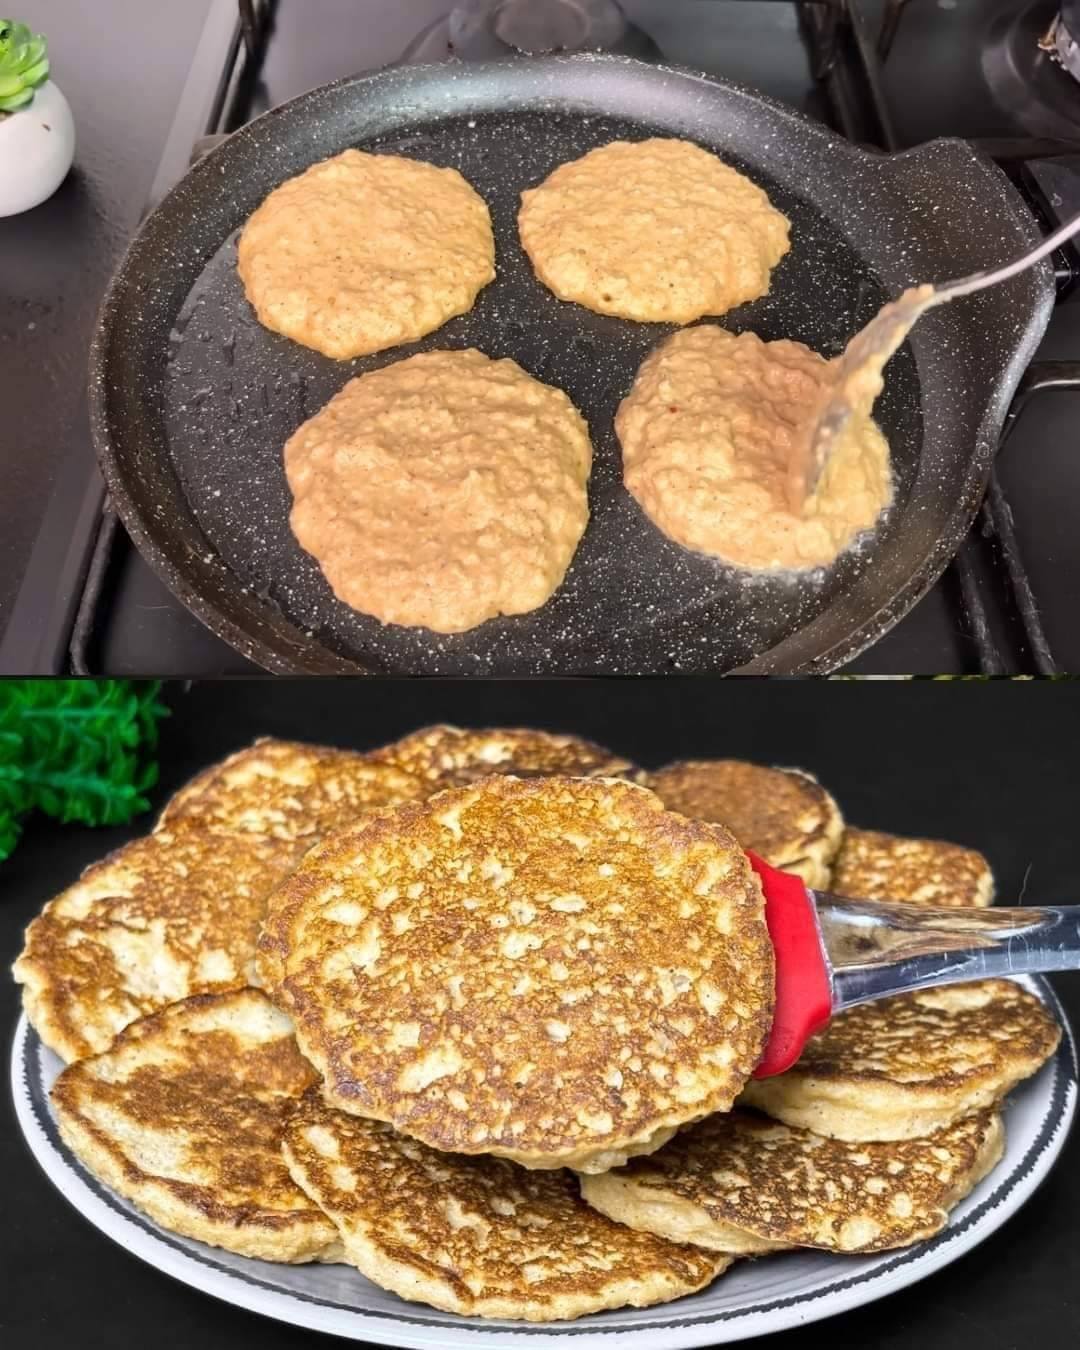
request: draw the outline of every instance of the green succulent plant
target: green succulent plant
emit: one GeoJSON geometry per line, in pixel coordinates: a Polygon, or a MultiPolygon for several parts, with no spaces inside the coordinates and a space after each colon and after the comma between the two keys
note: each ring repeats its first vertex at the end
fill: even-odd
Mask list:
{"type": "Polygon", "coordinates": [[[0,116],[23,107],[32,101],[36,87],[43,83],[49,74],[49,62],[46,55],[47,42],[44,36],[32,33],[27,25],[10,19],[0,19],[0,116]]]}

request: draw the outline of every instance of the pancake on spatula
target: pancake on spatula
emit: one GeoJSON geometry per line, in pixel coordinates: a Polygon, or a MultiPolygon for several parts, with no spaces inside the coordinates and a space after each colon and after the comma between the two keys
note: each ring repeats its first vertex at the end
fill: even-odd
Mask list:
{"type": "MultiPolygon", "coordinates": [[[[579,737],[526,729],[465,729],[443,724],[418,730],[371,753],[370,760],[387,766],[390,773],[403,773],[420,785],[416,795],[425,797],[451,786],[462,786],[495,773],[526,777],[560,775],[589,777],[630,773],[634,766],[601,747],[579,737]]],[[[281,952],[270,940],[260,945],[257,966],[259,985],[276,992],[283,974],[281,952]]],[[[274,895],[270,901],[270,911],[286,901],[286,897],[274,895]]],[[[267,929],[272,932],[277,922],[268,916],[267,929]]]]}
{"type": "Polygon", "coordinates": [[[835,1016],[826,1028],[808,1041],[797,1063],[783,1074],[748,1082],[741,1100],[789,1124],[845,1140],[888,1140],[921,1137],[973,1112],[992,1106],[1019,1082],[1035,1073],[1057,1048],[1062,1030],[1038,998],[1011,981],[995,979],[922,990],[857,1006],[835,1016]]]}
{"type": "Polygon", "coordinates": [[[68,1067],[55,1082],[51,1096],[62,1137],[89,1170],[168,1230],[247,1256],[285,1262],[341,1259],[336,1229],[290,1178],[280,1152],[282,1126],[316,1076],[295,1045],[290,1021],[254,989],[222,995],[193,997],[127,1027],[108,1052],[68,1067]]]}
{"type": "Polygon", "coordinates": [[[530,1167],[600,1170],[660,1145],[678,1125],[729,1107],[759,1058],[772,1017],[773,959],[759,882],[729,831],[666,811],[654,793],[617,779],[494,777],[368,818],[322,843],[281,890],[259,941],[285,973],[275,995],[294,1017],[301,1049],[324,1076],[327,1101],[342,1109],[387,1122],[430,1145],[451,1152],[500,1154],[530,1167]]]}
{"type": "Polygon", "coordinates": [[[992,1111],[970,1116],[926,1138],[886,1143],[852,1143],[829,1139],[742,1111],[713,1116],[677,1136],[656,1153],[605,1174],[580,1178],[584,1198],[606,1215],[637,1230],[735,1255],[751,1255],[798,1246],[841,1252],[871,1252],[906,1246],[931,1236],[946,1225],[949,1213],[999,1161],[1005,1144],[1001,1117],[992,1111]]]}
{"type": "Polygon", "coordinates": [[[428,788],[421,780],[391,764],[359,752],[268,738],[262,738],[204,771],[173,796],[165,809],[157,828],[162,829],[184,822],[218,833],[248,833],[310,843],[331,830],[351,823],[360,812],[424,796],[428,788]]]}
{"type": "Polygon", "coordinates": [[[303,857],[304,843],[245,835],[218,835],[180,823],[131,842],[87,869],[79,880],[50,902],[26,930],[24,946],[12,973],[24,986],[23,999],[28,1018],[46,1044],[67,1062],[103,1052],[126,1024],[190,995],[245,987],[252,979],[257,934],[269,893],[303,857]]]}
{"type": "Polygon", "coordinates": [[[552,775],[593,777],[622,775],[632,770],[633,765],[597,744],[579,737],[531,729],[505,728],[465,729],[443,724],[421,729],[374,752],[380,758],[431,784],[433,790],[467,784],[495,773],[506,773],[521,777],[552,775]]]}
{"type": "Polygon", "coordinates": [[[988,906],[994,899],[994,878],[989,864],[981,852],[943,841],[901,837],[884,832],[846,828],[834,862],[829,890],[853,898],[925,904],[936,907],[988,906]]]}
{"type": "Polygon", "coordinates": [[[625,1306],[643,1307],[677,1298],[702,1288],[731,1264],[729,1257],[642,1234],[609,1220],[582,1202],[574,1175],[564,1171],[529,1172],[507,1161],[489,1157],[470,1158],[439,1153],[383,1124],[334,1111],[312,1092],[286,1126],[282,1151],[293,1178],[334,1222],[342,1238],[345,1258],[375,1283],[407,1299],[469,1316],[549,1321],[625,1306]]]}
{"type": "Polygon", "coordinates": [[[801,770],[773,768],[736,760],[680,761],[641,776],[640,781],[657,793],[668,808],[691,818],[722,823],[730,829],[743,847],[754,851],[773,866],[797,874],[812,887],[822,888],[828,885],[830,864],[839,847],[844,823],[837,803],[813,776],[801,770]]]}

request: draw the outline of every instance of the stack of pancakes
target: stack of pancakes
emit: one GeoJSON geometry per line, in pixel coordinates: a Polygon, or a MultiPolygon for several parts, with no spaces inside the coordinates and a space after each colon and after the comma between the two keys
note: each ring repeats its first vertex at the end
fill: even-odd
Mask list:
{"type": "Polygon", "coordinates": [[[473,1316],[549,1320],[670,1300],[702,1288],[738,1258],[799,1246],[864,1253],[910,1244],[934,1233],[1003,1152],[1002,1097],[1051,1055],[1061,1032],[1037,999],[1009,981],[987,981],[885,1000],[838,1016],[783,1077],[751,1080],[772,1021],[773,961],[759,884],[742,850],[846,894],[955,905],[989,904],[993,880],[984,858],[959,846],[845,828],[835,800],[807,773],[727,761],[688,761],[648,774],[588,741],[536,731],[465,731],[440,725],[365,754],[264,739],[206,771],[171,799],[155,829],[90,869],[31,923],[16,969],[28,1015],[43,1040],[68,1063],[52,1091],[60,1131],[87,1168],[169,1230],[263,1260],[347,1262],[399,1296],[473,1316]]]}

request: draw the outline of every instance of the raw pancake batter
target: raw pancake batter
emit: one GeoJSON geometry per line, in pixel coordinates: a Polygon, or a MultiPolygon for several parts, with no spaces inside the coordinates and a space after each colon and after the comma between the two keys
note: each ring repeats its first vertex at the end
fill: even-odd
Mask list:
{"type": "Polygon", "coordinates": [[[285,446],[285,469],[295,500],[289,521],[301,546],[315,557],[340,601],[389,623],[419,626],[446,633],[465,631],[496,615],[525,613],[545,603],[560,585],[588,520],[587,484],[592,461],[587,425],[563,392],[536,381],[510,359],[494,361],[473,349],[422,353],[350,381],[323,409],[296,431],[285,446]]]}
{"type": "Polygon", "coordinates": [[[704,325],[673,334],[646,359],[616,416],[626,486],[656,526],[678,543],[749,569],[799,569],[828,565],[862,532],[872,527],[892,495],[888,443],[869,415],[855,414],[839,438],[813,495],[792,511],[789,492],[793,468],[829,377],[829,362],[800,343],[784,340],[766,343],[752,333],[733,334],[718,326],[704,325]]]}
{"type": "Polygon", "coordinates": [[[541,185],[523,193],[518,222],[521,241],[539,277],[558,297],[600,312],[635,320],[686,323],[705,315],[718,315],[767,293],[771,269],[788,251],[789,221],[771,205],[765,191],[711,153],[685,140],[654,138],[636,143],[614,141],[556,169],[541,185]]]}
{"type": "Polygon", "coordinates": [[[277,187],[247,221],[238,245],[238,268],[247,296],[263,325],[329,356],[343,360],[416,340],[471,308],[478,292],[494,278],[494,246],[489,211],[481,198],[456,170],[396,156],[371,154],[351,149],[315,165],[277,187]]]}

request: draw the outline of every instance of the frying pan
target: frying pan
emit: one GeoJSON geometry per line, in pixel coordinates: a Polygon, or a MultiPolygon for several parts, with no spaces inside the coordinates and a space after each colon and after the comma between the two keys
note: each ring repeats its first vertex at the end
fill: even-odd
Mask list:
{"type": "Polygon", "coordinates": [[[724,316],[726,327],[799,340],[830,356],[903,286],[995,266],[1039,240],[1037,225],[1000,171],[961,140],[939,140],[892,157],[863,151],[789,109],[742,87],[687,71],[610,56],[557,56],[400,67],[318,88],[260,117],[201,159],[143,223],[107,292],[91,356],[91,411],[95,445],[111,498],[138,548],[174,593],[215,632],[270,671],[312,673],[509,674],[820,673],[844,664],[901,618],[944,570],[976,513],[1010,397],[1049,319],[1054,290],[1049,264],[926,316],[892,362],[876,414],[892,445],[896,502],[867,543],[828,569],[796,578],[743,573],[670,543],[623,490],[613,416],[646,353],[672,329],[604,317],[555,299],[535,278],[515,234],[519,194],[558,165],[614,138],[685,137],[712,149],[760,183],[792,222],[792,250],[773,273],[770,295],[724,316]],[[563,586],[542,609],[451,636],[382,624],[337,602],[316,565],[292,539],[281,451],[287,437],[352,377],[423,349],[469,347],[516,359],[531,375],[563,388],[589,421],[595,452],[589,525],[563,586]],[[234,269],[236,237],[244,221],[273,186],[350,145],[456,166],[489,202],[496,236],[498,275],[470,311],[420,342],[339,364],[258,326],[234,269]]]}

